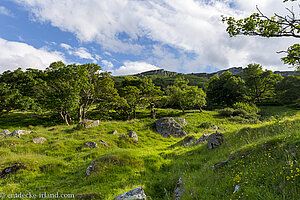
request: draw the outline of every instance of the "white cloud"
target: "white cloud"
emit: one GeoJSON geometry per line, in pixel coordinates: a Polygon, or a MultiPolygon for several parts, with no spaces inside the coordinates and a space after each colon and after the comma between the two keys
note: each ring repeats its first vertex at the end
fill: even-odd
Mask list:
{"type": "MultiPolygon", "coordinates": [[[[145,37],[161,45],[166,44],[180,51],[180,56],[167,51],[159,53],[167,55],[166,57],[148,55],[148,59],[153,63],[157,63],[170,68],[192,71],[201,70],[210,65],[221,69],[230,65],[243,66],[251,62],[255,62],[279,68],[286,68],[280,60],[280,55],[274,53],[279,50],[285,50],[288,46],[297,41],[292,39],[275,40],[244,36],[230,39],[226,31],[226,25],[221,22],[221,15],[238,17],[244,17],[256,11],[256,5],[268,15],[272,15],[276,12],[282,14],[287,14],[285,8],[296,3],[283,4],[281,0],[226,0],[222,1],[218,0],[200,0],[150,0],[146,1],[128,0],[91,0],[87,1],[55,0],[14,0],[26,7],[29,11],[33,13],[37,21],[48,22],[64,31],[73,32],[81,42],[96,42],[109,51],[131,54],[142,55],[149,46],[136,42],[138,38],[145,37]],[[186,57],[185,52],[192,52],[196,54],[193,59],[186,57]],[[128,38],[119,38],[120,34],[126,34],[128,38]]],[[[74,54],[83,58],[92,59],[91,55],[82,50],[74,54]]]]}
{"type": "Polygon", "coordinates": [[[112,70],[114,67],[113,63],[111,63],[111,62],[106,60],[102,60],[101,63],[103,64],[103,68],[105,68],[102,70],[108,71],[112,71],[112,70]]]}
{"type": "Polygon", "coordinates": [[[61,43],[60,46],[65,49],[68,50],[72,49],[73,48],[69,45],[64,43],[61,43]]]}
{"type": "Polygon", "coordinates": [[[0,6],[0,14],[5,15],[11,17],[15,17],[15,15],[9,10],[3,6],[0,6]]]}
{"type": "Polygon", "coordinates": [[[117,69],[112,71],[112,74],[115,75],[131,75],[147,71],[159,69],[159,68],[155,66],[145,62],[125,62],[124,65],[117,69]]]}
{"type": "Polygon", "coordinates": [[[14,70],[18,68],[31,68],[44,69],[49,66],[52,62],[61,61],[65,61],[64,57],[61,53],[56,51],[52,52],[49,51],[44,48],[38,49],[25,43],[8,41],[0,38],[0,73],[1,73],[7,70],[14,70]]]}
{"type": "Polygon", "coordinates": [[[93,61],[93,62],[97,62],[97,60],[90,54],[86,48],[82,47],[81,47],[77,49],[70,54],[74,54],[74,55],[79,57],[83,59],[89,59],[93,61]]]}

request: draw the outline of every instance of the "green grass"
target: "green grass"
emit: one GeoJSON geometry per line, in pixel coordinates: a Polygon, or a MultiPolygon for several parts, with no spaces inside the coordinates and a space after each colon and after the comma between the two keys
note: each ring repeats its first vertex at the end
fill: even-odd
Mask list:
{"type": "Polygon", "coordinates": [[[179,117],[185,117],[188,124],[184,128],[189,135],[194,135],[197,139],[204,133],[210,133],[214,131],[207,126],[200,126],[205,123],[224,129],[225,143],[216,149],[208,150],[205,144],[187,147],[175,145],[183,139],[171,138],[164,138],[155,132],[155,120],[149,119],[150,112],[146,110],[138,111],[138,119],[127,121],[101,121],[99,127],[82,130],[76,130],[76,125],[66,126],[57,124],[53,117],[49,119],[50,115],[34,115],[30,113],[12,113],[7,117],[3,116],[0,120],[0,127],[12,131],[16,129],[31,129],[37,132],[17,138],[0,138],[0,170],[14,163],[24,163],[26,168],[18,171],[4,179],[0,179],[0,191],[7,194],[31,192],[37,194],[45,192],[50,193],[60,193],[80,195],[88,199],[113,199],[120,194],[142,185],[149,199],[172,199],[175,186],[181,176],[184,184],[184,191],[182,199],[300,199],[300,184],[299,179],[300,111],[284,107],[261,107],[262,122],[256,124],[243,124],[231,121],[214,111],[190,111],[183,115],[180,111],[171,109],[161,109],[157,111],[158,117],[172,116],[179,117]],[[139,142],[135,143],[120,136],[134,130],[139,138],[139,142]],[[91,176],[87,177],[85,173],[87,168],[96,159],[96,169],[91,176]],[[84,142],[93,141],[98,143],[98,149],[93,149],[83,147],[84,142]],[[48,140],[43,144],[32,144],[31,139],[42,136],[48,140]],[[211,168],[216,162],[230,160],[228,164],[215,170],[211,168]],[[108,143],[108,148],[99,144],[100,138],[108,143]],[[107,132],[117,129],[118,135],[112,135],[107,132]],[[240,191],[234,192],[235,185],[240,185],[240,191]],[[54,127],[56,131],[48,131],[54,127]]]}

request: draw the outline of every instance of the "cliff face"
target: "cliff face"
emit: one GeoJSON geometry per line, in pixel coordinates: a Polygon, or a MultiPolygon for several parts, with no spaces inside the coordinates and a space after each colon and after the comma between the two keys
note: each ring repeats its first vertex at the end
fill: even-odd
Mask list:
{"type": "MultiPolygon", "coordinates": [[[[243,70],[243,68],[241,67],[235,67],[223,70],[222,70],[212,73],[192,73],[187,75],[193,75],[199,77],[205,78],[209,78],[215,75],[216,74],[221,75],[223,72],[228,71],[232,73],[234,75],[238,75],[242,74],[243,70]]],[[[177,75],[183,75],[183,73],[180,73],[167,71],[163,69],[159,69],[157,70],[153,70],[145,72],[144,72],[134,75],[140,77],[151,75],[161,75],[171,77],[173,77],[177,75]]],[[[276,71],[273,73],[278,74],[279,74],[284,77],[290,75],[294,75],[295,72],[293,71],[276,71]]]]}

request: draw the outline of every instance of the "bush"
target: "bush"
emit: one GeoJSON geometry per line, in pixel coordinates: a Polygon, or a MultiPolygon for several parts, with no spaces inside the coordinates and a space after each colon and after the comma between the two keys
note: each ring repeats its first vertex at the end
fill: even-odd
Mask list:
{"type": "Polygon", "coordinates": [[[203,122],[200,126],[199,124],[199,128],[203,128],[207,129],[212,127],[214,124],[210,122],[203,122]]]}
{"type": "Polygon", "coordinates": [[[229,107],[222,109],[218,111],[221,116],[224,116],[229,117],[233,115],[234,111],[234,109],[232,108],[227,108],[229,107]]]}
{"type": "Polygon", "coordinates": [[[238,102],[234,104],[233,107],[234,109],[238,109],[246,111],[248,113],[257,113],[259,112],[259,108],[256,105],[252,104],[245,103],[241,102],[238,102]]]}

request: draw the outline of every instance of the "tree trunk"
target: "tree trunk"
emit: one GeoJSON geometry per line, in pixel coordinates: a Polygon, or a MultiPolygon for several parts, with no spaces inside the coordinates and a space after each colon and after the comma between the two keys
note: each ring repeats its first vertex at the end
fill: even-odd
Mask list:
{"type": "Polygon", "coordinates": [[[81,122],[82,120],[82,105],[80,105],[78,111],[78,122],[81,122]]]}
{"type": "Polygon", "coordinates": [[[151,111],[151,118],[154,119],[156,118],[156,110],[154,110],[154,104],[151,103],[150,105],[151,111]]]}

